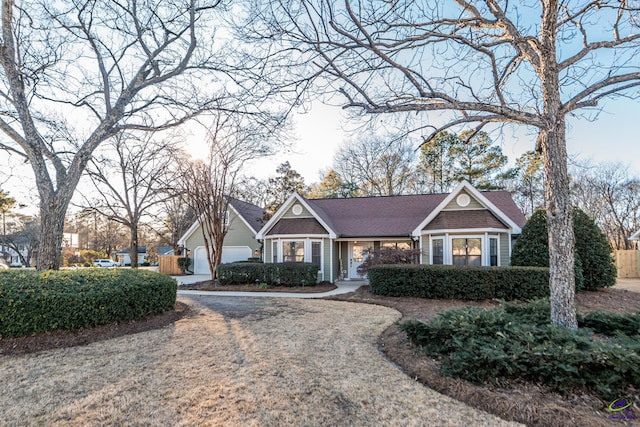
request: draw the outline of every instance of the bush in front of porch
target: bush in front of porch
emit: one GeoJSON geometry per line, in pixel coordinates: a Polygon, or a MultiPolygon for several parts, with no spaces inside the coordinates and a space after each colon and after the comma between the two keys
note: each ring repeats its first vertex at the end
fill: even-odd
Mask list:
{"type": "Polygon", "coordinates": [[[549,296],[549,269],[542,267],[478,267],[439,265],[380,265],[372,267],[367,271],[372,294],[391,296],[407,296],[434,299],[454,299],[469,300],[500,299],[509,301],[514,300],[529,300],[549,296]]]}

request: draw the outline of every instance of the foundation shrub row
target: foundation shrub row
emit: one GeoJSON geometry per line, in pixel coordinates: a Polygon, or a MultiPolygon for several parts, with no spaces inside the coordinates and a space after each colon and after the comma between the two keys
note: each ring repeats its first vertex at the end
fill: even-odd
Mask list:
{"type": "Polygon", "coordinates": [[[372,294],[398,297],[405,296],[435,299],[445,299],[478,300],[490,299],[513,300],[529,300],[549,296],[549,269],[541,267],[466,267],[442,265],[378,265],[367,271],[372,294]]]}
{"type": "Polygon", "coordinates": [[[265,283],[270,286],[277,285],[289,286],[310,285],[316,285],[318,278],[318,265],[310,263],[255,263],[242,262],[219,265],[217,272],[220,285],[228,285],[261,284],[265,283]]]}

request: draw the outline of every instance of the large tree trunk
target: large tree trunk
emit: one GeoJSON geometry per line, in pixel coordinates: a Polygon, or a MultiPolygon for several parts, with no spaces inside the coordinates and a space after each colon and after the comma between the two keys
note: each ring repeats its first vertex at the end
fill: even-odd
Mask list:
{"type": "Polygon", "coordinates": [[[544,154],[544,162],[546,178],[545,191],[549,241],[550,267],[550,287],[551,321],[555,325],[577,330],[577,323],[575,301],[574,248],[573,215],[569,194],[569,182],[567,170],[567,158],[565,138],[565,127],[564,120],[559,119],[553,129],[540,131],[539,142],[544,154]]]}
{"type": "Polygon", "coordinates": [[[38,271],[59,269],[61,254],[64,229],[64,220],[69,201],[67,200],[60,200],[60,196],[57,194],[46,200],[40,199],[40,240],[37,248],[36,259],[36,268],[38,271]]]}
{"type": "Polygon", "coordinates": [[[557,0],[550,0],[544,3],[539,45],[541,58],[538,70],[541,78],[544,107],[543,115],[545,124],[540,130],[538,138],[538,146],[542,151],[544,157],[546,206],[549,238],[550,272],[550,299],[552,324],[577,330],[575,302],[574,243],[572,212],[569,194],[569,182],[567,168],[566,133],[565,114],[561,98],[556,46],[558,14],[559,6],[557,0]]]}
{"type": "Polygon", "coordinates": [[[138,229],[137,224],[130,225],[131,236],[130,234],[130,254],[131,268],[138,268],[138,229]]]}

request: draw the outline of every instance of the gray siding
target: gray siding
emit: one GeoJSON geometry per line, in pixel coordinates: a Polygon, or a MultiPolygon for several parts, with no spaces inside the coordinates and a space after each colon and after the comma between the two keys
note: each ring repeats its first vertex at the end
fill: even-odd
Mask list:
{"type": "Polygon", "coordinates": [[[457,210],[480,209],[485,209],[473,196],[469,194],[465,191],[462,191],[458,194],[466,194],[471,198],[469,205],[464,207],[458,205],[456,201],[457,196],[448,204],[445,206],[444,210],[457,210]]]}
{"type": "Polygon", "coordinates": [[[313,215],[307,210],[305,206],[301,204],[296,202],[283,214],[282,218],[296,218],[309,217],[313,217],[313,215]],[[292,211],[293,206],[297,205],[298,203],[302,208],[302,213],[299,215],[295,215],[292,211]]]}
{"type": "Polygon", "coordinates": [[[510,239],[508,233],[501,233],[499,238],[500,260],[500,266],[506,266],[510,265],[510,260],[509,241],[510,239]]]}
{"type": "MultiPolygon", "coordinates": [[[[261,244],[255,239],[254,233],[233,210],[229,210],[229,224],[228,231],[223,242],[223,246],[247,246],[251,249],[253,253],[261,248],[261,244]]],[[[193,251],[200,246],[204,246],[204,240],[202,232],[202,228],[198,226],[194,233],[186,240],[185,245],[191,252],[193,256],[193,251]]]]}
{"type": "Polygon", "coordinates": [[[326,237],[323,241],[323,272],[324,270],[323,280],[333,282],[334,280],[331,274],[331,263],[332,265],[331,253],[332,241],[326,237]]]}

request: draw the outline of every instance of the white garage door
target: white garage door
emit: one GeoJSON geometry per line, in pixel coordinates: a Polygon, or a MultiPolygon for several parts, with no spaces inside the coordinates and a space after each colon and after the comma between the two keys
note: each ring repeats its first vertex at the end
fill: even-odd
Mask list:
{"type": "Polygon", "coordinates": [[[193,268],[194,274],[209,274],[210,272],[208,263],[206,250],[204,246],[199,246],[194,250],[194,254],[193,256],[194,260],[194,264],[193,268]]]}
{"type": "MultiPolygon", "coordinates": [[[[222,263],[228,263],[238,261],[244,261],[252,256],[252,249],[246,246],[224,246],[222,254],[222,263]]],[[[210,273],[205,246],[199,246],[194,251],[194,274],[208,274],[210,273]]]]}

